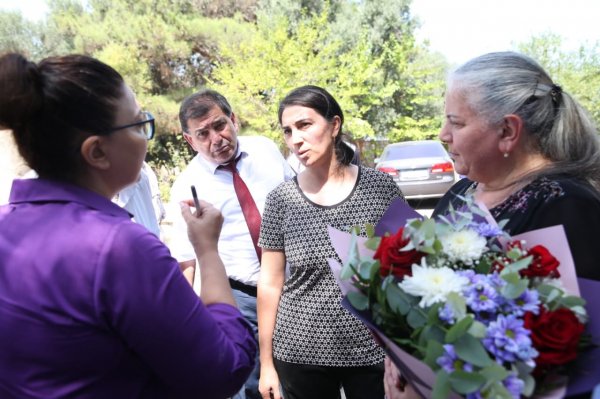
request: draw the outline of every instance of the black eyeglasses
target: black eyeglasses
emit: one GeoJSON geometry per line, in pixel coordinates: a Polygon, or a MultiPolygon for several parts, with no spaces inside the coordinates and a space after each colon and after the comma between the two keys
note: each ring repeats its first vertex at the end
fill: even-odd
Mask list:
{"type": "Polygon", "coordinates": [[[155,120],[152,114],[147,111],[140,112],[145,120],[137,122],[121,126],[115,127],[105,131],[105,133],[110,133],[115,131],[132,127],[137,126],[141,126],[142,131],[147,139],[152,139],[154,135],[155,131],[155,120]]]}

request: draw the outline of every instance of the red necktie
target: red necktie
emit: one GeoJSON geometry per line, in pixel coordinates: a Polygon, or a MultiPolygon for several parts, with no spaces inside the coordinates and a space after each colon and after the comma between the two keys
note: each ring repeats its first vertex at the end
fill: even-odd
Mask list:
{"type": "Polygon", "coordinates": [[[220,165],[220,168],[230,171],[233,176],[233,185],[246,222],[252,239],[259,262],[261,259],[261,249],[258,245],[258,241],[261,222],[261,216],[257,207],[247,186],[240,176],[236,167],[239,158],[227,164],[220,165]]]}

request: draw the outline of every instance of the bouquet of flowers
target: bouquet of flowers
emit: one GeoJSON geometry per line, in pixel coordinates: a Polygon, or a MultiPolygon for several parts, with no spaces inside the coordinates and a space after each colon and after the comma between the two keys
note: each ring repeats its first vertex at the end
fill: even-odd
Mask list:
{"type": "Polygon", "coordinates": [[[502,230],[488,213],[474,204],[472,199],[465,197],[466,209],[451,210],[447,216],[437,219],[408,218],[394,234],[376,235],[372,226],[367,226],[368,240],[354,235],[343,238],[330,228],[333,244],[344,263],[342,267],[334,260],[329,261],[343,291],[347,294],[344,304],[368,325],[380,339],[403,374],[423,397],[444,398],[453,395],[462,395],[468,398],[518,398],[540,392],[540,383],[536,388],[536,381],[544,381],[544,387],[565,385],[564,379],[557,379],[564,367],[575,359],[586,341],[585,326],[588,320],[584,300],[580,297],[572,260],[562,226],[549,228],[537,235],[533,233],[512,237],[502,230]],[[541,235],[543,239],[554,238],[552,253],[547,246],[536,243],[541,235]]]}

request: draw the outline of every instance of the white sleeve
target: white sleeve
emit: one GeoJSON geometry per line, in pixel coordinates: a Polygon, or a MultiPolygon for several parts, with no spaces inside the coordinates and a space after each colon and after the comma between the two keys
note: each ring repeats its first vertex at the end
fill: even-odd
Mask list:
{"type": "Polygon", "coordinates": [[[181,214],[181,209],[179,203],[181,200],[191,199],[191,193],[189,185],[186,184],[186,180],[184,175],[180,175],[176,180],[171,188],[170,199],[166,209],[166,219],[164,224],[170,226],[169,231],[165,237],[165,241],[171,252],[171,255],[179,262],[196,259],[195,253],[187,235],[187,226],[181,214]]]}

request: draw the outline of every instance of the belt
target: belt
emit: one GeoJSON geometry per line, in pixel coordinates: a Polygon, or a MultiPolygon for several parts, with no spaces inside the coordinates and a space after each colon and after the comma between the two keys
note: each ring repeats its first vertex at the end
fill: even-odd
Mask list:
{"type": "Polygon", "coordinates": [[[231,288],[235,290],[241,291],[250,296],[257,297],[257,287],[255,286],[248,285],[233,279],[229,278],[229,283],[231,288]]]}

